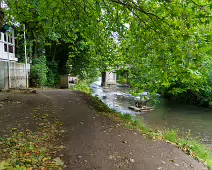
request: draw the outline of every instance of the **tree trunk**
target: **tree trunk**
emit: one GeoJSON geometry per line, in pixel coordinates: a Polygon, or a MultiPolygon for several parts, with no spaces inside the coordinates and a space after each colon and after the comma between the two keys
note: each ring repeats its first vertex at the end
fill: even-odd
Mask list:
{"type": "Polygon", "coordinates": [[[56,53],[56,43],[57,42],[53,41],[52,41],[51,45],[52,43],[51,48],[51,55],[50,53],[51,57],[52,62],[54,62],[56,53]]]}
{"type": "Polygon", "coordinates": [[[38,56],[37,57],[38,53],[38,34],[36,32],[36,38],[35,45],[34,54],[34,58],[37,58],[38,56]]]}

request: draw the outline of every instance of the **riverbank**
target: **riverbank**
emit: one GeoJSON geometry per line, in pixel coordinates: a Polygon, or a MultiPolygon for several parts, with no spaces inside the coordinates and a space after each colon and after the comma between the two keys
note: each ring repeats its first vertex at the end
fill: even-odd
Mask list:
{"type": "Polygon", "coordinates": [[[103,115],[123,124],[125,126],[130,129],[134,129],[138,131],[143,135],[153,140],[161,140],[172,144],[176,146],[180,149],[187,154],[191,156],[195,159],[206,164],[209,169],[212,169],[212,151],[210,147],[210,149],[205,146],[198,141],[194,140],[191,136],[190,132],[187,133],[186,138],[180,138],[177,131],[173,129],[174,130],[168,130],[160,131],[158,130],[154,131],[147,127],[141,120],[134,117],[133,118],[131,114],[122,114],[115,111],[107,111],[110,109],[97,97],[92,97],[93,103],[97,103],[96,104],[92,104],[100,111],[106,110],[106,112],[103,112],[103,115]]]}
{"type": "MultiPolygon", "coordinates": [[[[163,141],[159,140],[154,141],[148,138],[144,133],[141,135],[138,130],[126,128],[125,125],[131,126],[130,119],[128,123],[122,123],[119,117],[114,114],[108,109],[94,100],[91,96],[84,93],[66,90],[38,90],[38,94],[19,93],[0,93],[0,100],[5,102],[0,110],[1,118],[4,123],[0,123],[0,135],[4,138],[10,138],[14,131],[19,131],[32,134],[38,137],[29,142],[30,146],[33,141],[40,140],[36,143],[36,147],[46,139],[41,137],[44,132],[48,137],[52,137],[48,131],[43,132],[40,127],[44,125],[48,128],[44,123],[59,126],[61,130],[55,129],[57,134],[59,130],[59,136],[54,134],[54,139],[51,146],[55,148],[61,148],[53,153],[45,152],[52,161],[63,169],[89,169],[102,170],[115,169],[150,170],[154,169],[201,170],[206,169],[203,164],[187,155],[175,146],[163,141]],[[34,113],[40,113],[41,117],[35,120],[34,113]],[[45,121],[40,123],[40,118],[45,121]],[[39,131],[42,135],[39,136],[39,131]]],[[[30,158],[30,156],[39,152],[26,152],[23,156],[30,158]]],[[[30,169],[36,168],[32,162],[30,169]]],[[[9,148],[7,157],[10,157],[9,148]]],[[[17,151],[19,145],[15,145],[17,151]]],[[[37,161],[45,161],[45,158],[37,161]]],[[[25,162],[22,166],[28,166],[25,162]]],[[[19,143],[18,137],[15,142],[19,143]]],[[[128,118],[126,115],[125,119],[127,122],[128,118]]],[[[40,169],[49,167],[39,167],[40,169]]],[[[4,161],[2,157],[0,162],[4,161]]],[[[52,164],[45,164],[47,166],[52,164]]],[[[28,149],[34,149],[30,147],[28,149]]]]}

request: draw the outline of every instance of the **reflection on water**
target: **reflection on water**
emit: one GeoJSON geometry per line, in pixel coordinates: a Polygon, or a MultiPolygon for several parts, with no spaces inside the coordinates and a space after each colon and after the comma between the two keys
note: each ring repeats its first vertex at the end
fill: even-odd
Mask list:
{"type": "MultiPolygon", "coordinates": [[[[178,129],[182,132],[187,132],[189,128],[192,132],[193,136],[200,136],[206,138],[205,141],[208,137],[212,137],[212,110],[195,106],[190,105],[183,103],[178,103],[173,101],[167,100],[163,100],[161,99],[159,104],[156,105],[156,107],[155,111],[150,112],[146,114],[143,114],[142,117],[147,123],[153,127],[158,128],[168,128],[172,129],[173,128],[178,129]]],[[[141,115],[136,116],[140,118],[141,115]]]]}
{"type": "Polygon", "coordinates": [[[179,129],[180,134],[185,134],[190,128],[192,137],[200,137],[201,140],[207,144],[211,144],[212,144],[212,109],[207,108],[203,108],[188,104],[184,103],[179,103],[175,101],[166,100],[164,99],[160,99],[160,102],[155,106],[155,110],[150,112],[142,113],[138,114],[135,112],[128,109],[129,105],[134,105],[134,97],[128,93],[128,88],[118,87],[114,89],[103,89],[100,85],[100,78],[98,81],[91,85],[92,94],[98,96],[105,103],[111,108],[123,113],[127,113],[131,114],[136,115],[136,117],[144,120],[150,128],[165,129],[179,129]],[[211,143],[210,142],[211,139],[211,143]]]}

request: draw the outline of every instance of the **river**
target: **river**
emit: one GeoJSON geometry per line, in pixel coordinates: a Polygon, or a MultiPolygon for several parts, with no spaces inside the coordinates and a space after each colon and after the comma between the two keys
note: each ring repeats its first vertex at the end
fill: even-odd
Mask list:
{"type": "Polygon", "coordinates": [[[184,103],[180,103],[175,101],[160,98],[155,106],[155,110],[150,112],[140,113],[135,112],[127,108],[131,105],[134,105],[134,97],[128,93],[128,88],[124,87],[120,87],[107,89],[100,87],[101,81],[100,78],[90,86],[91,88],[92,95],[97,96],[112,109],[113,109],[124,114],[128,113],[138,118],[143,120],[146,125],[153,129],[157,129],[161,130],[166,129],[173,129],[178,130],[179,134],[185,136],[188,131],[191,130],[191,136],[199,139],[202,143],[207,145],[212,146],[212,109],[208,108],[204,108],[184,103]]]}

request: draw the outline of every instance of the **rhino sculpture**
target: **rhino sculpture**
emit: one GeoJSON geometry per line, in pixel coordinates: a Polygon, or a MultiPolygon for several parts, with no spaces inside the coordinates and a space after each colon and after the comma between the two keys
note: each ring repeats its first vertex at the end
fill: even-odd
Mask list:
{"type": "Polygon", "coordinates": [[[135,98],[135,106],[139,108],[143,108],[142,107],[147,105],[147,103],[152,99],[146,95],[141,94],[140,96],[135,98]]]}

